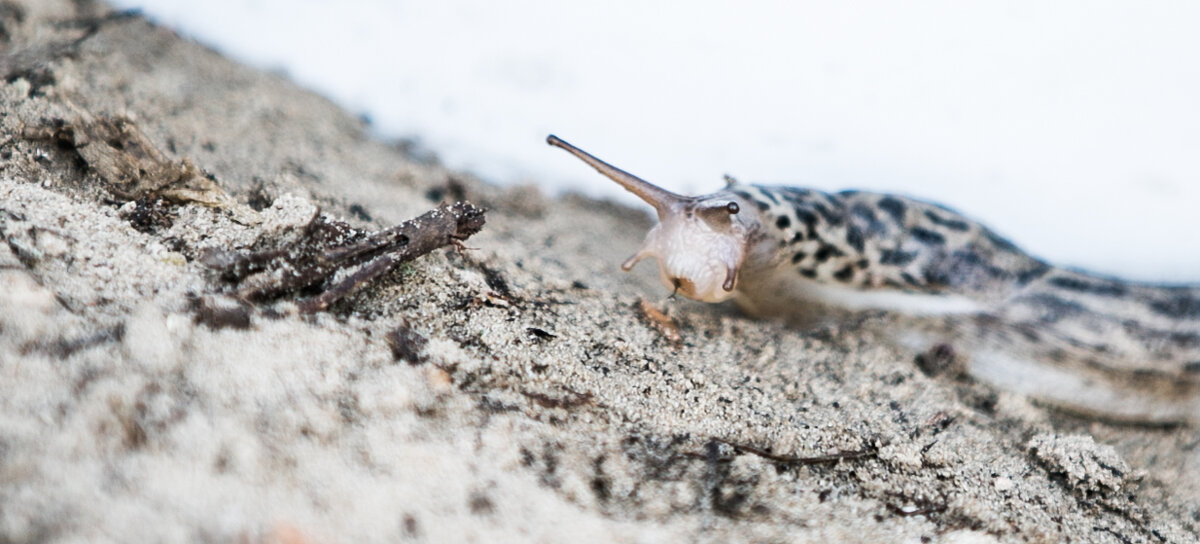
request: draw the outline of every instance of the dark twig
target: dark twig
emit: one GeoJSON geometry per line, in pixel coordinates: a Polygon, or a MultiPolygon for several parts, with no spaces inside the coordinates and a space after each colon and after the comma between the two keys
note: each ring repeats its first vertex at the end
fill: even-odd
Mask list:
{"type": "Polygon", "coordinates": [[[568,394],[560,398],[536,392],[524,391],[520,393],[535,403],[545,408],[557,408],[568,409],[592,403],[594,399],[594,395],[589,392],[585,392],[581,393],[569,388],[565,388],[568,394]]]}
{"type": "Polygon", "coordinates": [[[444,204],[414,219],[374,233],[367,233],[318,215],[305,226],[302,239],[285,247],[240,254],[226,251],[214,251],[202,257],[201,261],[218,272],[226,280],[241,283],[236,293],[238,297],[247,300],[265,300],[290,292],[329,282],[340,271],[362,265],[347,277],[322,288],[320,293],[299,302],[300,311],[307,313],[323,310],[364,284],[440,247],[457,244],[480,230],[484,223],[484,211],[467,202],[459,202],[452,205],[444,204]]]}
{"type": "Polygon", "coordinates": [[[359,286],[374,278],[381,276],[407,260],[393,255],[383,255],[359,269],[346,279],[335,284],[320,294],[303,300],[299,302],[299,310],[304,313],[310,313],[326,309],[329,305],[346,296],[359,286]]]}

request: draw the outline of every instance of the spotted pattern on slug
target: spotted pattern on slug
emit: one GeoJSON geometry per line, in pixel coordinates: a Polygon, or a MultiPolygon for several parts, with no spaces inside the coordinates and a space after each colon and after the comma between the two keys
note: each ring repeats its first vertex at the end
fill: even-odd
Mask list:
{"type": "MultiPolygon", "coordinates": [[[[944,328],[973,329],[972,337],[1001,336],[1010,347],[1025,343],[1045,357],[1106,374],[1093,380],[1161,380],[1166,388],[1200,387],[1200,288],[1189,286],[1148,286],[1056,268],[1030,256],[985,227],[945,207],[905,197],[854,191],[832,194],[796,188],[734,185],[731,192],[753,203],[776,240],[776,266],[792,267],[799,277],[860,290],[884,289],[939,294],[959,294],[982,302],[976,317],[944,328]]],[[[769,297],[746,287],[757,298],[769,297]]]]}
{"type": "Polygon", "coordinates": [[[982,226],[945,207],[905,197],[856,191],[846,191],[834,194],[800,188],[735,185],[729,188],[734,195],[753,203],[777,241],[780,262],[794,267],[796,274],[808,279],[837,283],[856,288],[887,288],[935,293],[948,292],[994,297],[1003,295],[1045,273],[1049,268],[1046,264],[1023,253],[1011,243],[982,226]]]}
{"type": "Polygon", "coordinates": [[[749,314],[808,323],[814,312],[886,310],[891,325],[884,333],[898,344],[924,350],[948,342],[967,355],[969,372],[978,379],[1091,415],[1132,421],[1200,423],[1200,287],[1138,284],[1055,267],[1029,255],[996,233],[946,207],[907,197],[856,191],[829,193],[803,188],[741,184],[727,177],[727,189],[702,196],[677,195],[612,166],[552,136],[547,141],[570,152],[655,207],[659,218],[640,251],[624,264],[626,270],[645,257],[657,259],[663,284],[684,296],[713,303],[731,298],[749,314]]]}

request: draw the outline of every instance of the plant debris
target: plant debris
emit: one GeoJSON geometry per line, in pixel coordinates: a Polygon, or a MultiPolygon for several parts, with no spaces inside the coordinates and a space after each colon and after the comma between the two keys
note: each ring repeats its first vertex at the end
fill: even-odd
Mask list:
{"type": "Polygon", "coordinates": [[[527,327],[526,331],[531,339],[539,341],[547,341],[557,337],[557,335],[535,327],[527,327]]]}
{"type": "Polygon", "coordinates": [[[239,329],[248,329],[251,324],[251,308],[246,304],[231,297],[220,295],[207,295],[197,298],[194,302],[197,322],[202,323],[214,329],[230,328],[239,329]]]}
{"type": "Polygon", "coordinates": [[[150,140],[132,120],[124,117],[95,116],[76,105],[68,103],[76,118],[72,120],[54,119],[40,126],[26,126],[22,132],[24,139],[48,141],[75,151],[83,161],[103,179],[106,189],[121,201],[145,200],[150,203],[160,198],[175,204],[195,204],[228,210],[239,223],[254,224],[259,221],[257,213],[247,206],[237,202],[218,185],[215,179],[203,172],[187,158],[176,161],[169,158],[150,140]]]}
{"type": "Polygon", "coordinates": [[[280,247],[248,252],[242,251],[210,250],[201,257],[201,263],[218,272],[221,278],[237,285],[235,296],[246,301],[265,301],[290,293],[314,287],[318,293],[299,301],[300,311],[306,313],[324,310],[362,285],[440,247],[458,244],[481,230],[485,222],[484,211],[468,202],[458,202],[452,205],[444,204],[418,217],[389,228],[370,233],[317,213],[304,228],[299,240],[280,247]],[[343,278],[334,278],[338,273],[359,267],[343,278]]]}
{"type": "Polygon", "coordinates": [[[396,360],[404,360],[412,366],[426,362],[425,348],[428,343],[428,339],[411,328],[407,321],[402,321],[398,326],[387,334],[385,338],[396,360]]]}
{"type": "Polygon", "coordinates": [[[593,403],[595,396],[589,392],[582,393],[565,387],[565,395],[559,396],[553,396],[538,392],[524,391],[520,393],[536,404],[544,408],[557,409],[569,409],[593,403]]]}
{"type": "Polygon", "coordinates": [[[635,308],[647,322],[675,347],[679,347],[683,340],[677,324],[672,318],[656,308],[648,302],[640,298],[635,308]]]}
{"type": "Polygon", "coordinates": [[[966,372],[966,364],[964,358],[949,344],[942,343],[933,346],[928,350],[919,354],[915,358],[915,363],[922,372],[931,377],[945,374],[954,377],[964,376],[966,372]]]}
{"type": "Polygon", "coordinates": [[[128,221],[133,228],[141,232],[151,234],[170,228],[174,219],[171,211],[166,200],[162,198],[153,198],[142,197],[127,202],[118,209],[119,216],[128,221]]]}

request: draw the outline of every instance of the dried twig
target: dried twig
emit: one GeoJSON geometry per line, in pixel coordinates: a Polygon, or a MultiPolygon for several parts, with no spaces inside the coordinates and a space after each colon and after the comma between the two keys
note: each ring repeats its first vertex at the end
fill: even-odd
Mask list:
{"type": "Polygon", "coordinates": [[[528,391],[521,391],[521,394],[540,406],[546,408],[554,408],[569,409],[584,405],[591,404],[594,400],[594,395],[589,392],[585,392],[581,393],[569,388],[564,388],[567,394],[561,397],[557,397],[541,393],[528,391]]]}
{"type": "Polygon", "coordinates": [[[484,223],[484,211],[467,202],[459,202],[452,205],[444,204],[416,218],[378,232],[368,233],[318,214],[306,226],[300,240],[288,246],[253,252],[210,251],[201,258],[201,262],[220,273],[222,278],[240,284],[236,292],[239,298],[254,301],[266,300],[291,292],[329,282],[337,272],[362,265],[345,278],[322,287],[320,293],[299,302],[300,311],[307,313],[323,310],[364,284],[393,270],[401,264],[415,259],[440,247],[459,243],[479,231],[484,223]]]}
{"type": "Polygon", "coordinates": [[[58,119],[36,126],[25,126],[22,130],[22,137],[28,140],[50,141],[71,149],[99,175],[108,191],[121,201],[162,198],[176,204],[192,203],[228,210],[239,223],[252,224],[259,222],[257,213],[245,205],[237,202],[218,185],[215,179],[203,172],[188,159],[174,160],[156,146],[131,119],[94,114],[66,100],[66,105],[73,115],[72,119],[58,119]]]}

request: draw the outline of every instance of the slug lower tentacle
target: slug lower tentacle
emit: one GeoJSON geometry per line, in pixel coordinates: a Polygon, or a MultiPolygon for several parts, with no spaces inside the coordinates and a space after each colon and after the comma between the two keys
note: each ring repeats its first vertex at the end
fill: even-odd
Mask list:
{"type": "Polygon", "coordinates": [[[654,207],[660,222],[648,233],[642,249],[621,266],[627,270],[646,257],[657,259],[663,285],[689,298],[713,303],[732,298],[748,314],[803,322],[827,310],[884,309],[899,315],[893,335],[899,344],[918,349],[950,341],[968,355],[971,374],[986,381],[1085,413],[1134,421],[1200,421],[1200,287],[1137,284],[1058,268],[1031,256],[986,227],[943,206],[901,196],[855,191],[828,193],[809,189],[742,184],[730,179],[724,191],[692,197],[675,194],[606,163],[552,135],[547,142],[574,154],[654,207]]]}

